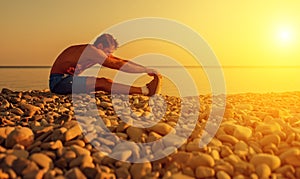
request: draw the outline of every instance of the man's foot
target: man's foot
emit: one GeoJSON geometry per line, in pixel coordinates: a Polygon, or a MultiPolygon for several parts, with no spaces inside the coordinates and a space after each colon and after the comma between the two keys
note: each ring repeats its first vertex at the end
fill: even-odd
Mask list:
{"type": "Polygon", "coordinates": [[[153,75],[154,79],[150,82],[147,84],[146,85],[146,86],[149,90],[149,92],[147,96],[154,96],[152,95],[156,94],[160,80],[158,76],[157,75],[153,75]]]}

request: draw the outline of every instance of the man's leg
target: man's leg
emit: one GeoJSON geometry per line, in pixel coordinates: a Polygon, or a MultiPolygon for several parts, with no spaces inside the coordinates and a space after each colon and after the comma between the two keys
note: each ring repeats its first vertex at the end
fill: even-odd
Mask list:
{"type": "Polygon", "coordinates": [[[154,95],[158,84],[158,80],[155,78],[149,83],[144,87],[138,87],[126,85],[118,83],[113,83],[113,81],[109,79],[103,78],[87,77],[86,82],[86,88],[87,92],[98,91],[100,90],[105,91],[110,93],[123,94],[139,94],[150,95],[150,96],[154,95]],[[113,85],[113,90],[112,88],[113,85]]]}

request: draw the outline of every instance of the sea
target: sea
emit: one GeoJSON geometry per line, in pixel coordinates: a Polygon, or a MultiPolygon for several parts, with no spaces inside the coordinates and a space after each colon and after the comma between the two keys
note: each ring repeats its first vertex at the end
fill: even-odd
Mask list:
{"type": "MultiPolygon", "coordinates": [[[[158,71],[162,71],[163,79],[162,78],[161,94],[178,96],[189,95],[193,96],[196,94],[218,94],[257,93],[289,92],[300,91],[300,66],[287,66],[283,67],[265,66],[242,66],[208,67],[204,68],[200,67],[187,66],[180,69],[177,67],[161,67],[158,71]],[[213,76],[213,74],[223,74],[220,76],[213,76]]],[[[3,88],[8,88],[15,91],[38,90],[48,89],[49,79],[49,75],[51,67],[47,66],[15,66],[3,67],[0,67],[0,74],[1,78],[0,83],[0,90],[3,88]]],[[[113,79],[115,82],[120,83],[137,86],[142,86],[149,82],[152,78],[144,74],[134,75],[100,67],[94,67],[81,75],[104,77],[113,79]]]]}

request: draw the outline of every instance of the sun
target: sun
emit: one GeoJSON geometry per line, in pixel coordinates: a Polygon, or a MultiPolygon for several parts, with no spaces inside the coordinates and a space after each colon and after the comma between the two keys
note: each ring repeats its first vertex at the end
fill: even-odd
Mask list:
{"type": "Polygon", "coordinates": [[[277,32],[277,36],[276,34],[278,42],[281,45],[288,45],[292,43],[293,39],[293,32],[291,28],[285,27],[281,27],[283,28],[279,28],[277,32]]]}

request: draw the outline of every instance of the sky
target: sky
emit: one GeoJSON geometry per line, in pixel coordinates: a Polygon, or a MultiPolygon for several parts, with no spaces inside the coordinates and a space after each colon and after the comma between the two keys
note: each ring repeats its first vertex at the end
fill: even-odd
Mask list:
{"type": "MultiPolygon", "coordinates": [[[[27,65],[31,66],[40,65],[50,66],[62,50],[71,45],[89,43],[104,30],[116,24],[136,18],[155,17],[171,19],[186,25],[202,36],[214,52],[222,66],[300,66],[300,10],[300,1],[296,0],[281,1],[277,0],[255,0],[249,1],[229,0],[225,1],[219,0],[206,1],[202,0],[191,0],[187,1],[175,0],[152,1],[132,0],[125,1],[117,0],[102,1],[104,0],[91,1],[69,0],[36,1],[32,0],[23,1],[2,0],[0,7],[1,37],[0,46],[0,66],[9,65],[27,65]]],[[[126,58],[133,58],[138,55],[150,52],[164,53],[175,58],[186,59],[191,57],[174,45],[163,42],[147,40],[142,40],[122,46],[116,51],[117,55],[126,58]]]]}

